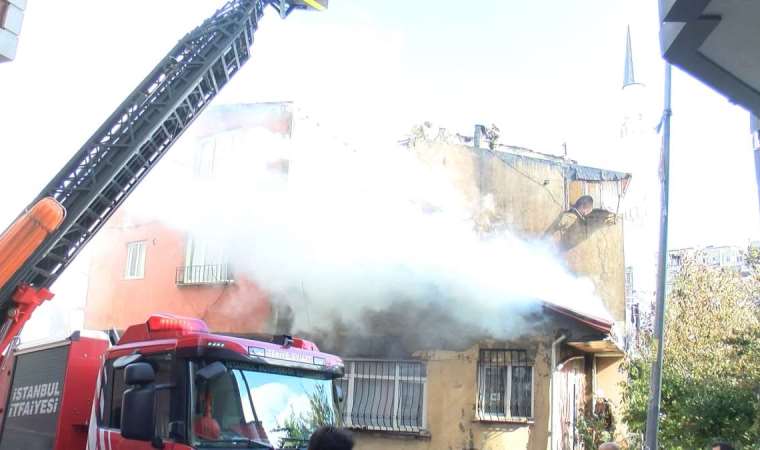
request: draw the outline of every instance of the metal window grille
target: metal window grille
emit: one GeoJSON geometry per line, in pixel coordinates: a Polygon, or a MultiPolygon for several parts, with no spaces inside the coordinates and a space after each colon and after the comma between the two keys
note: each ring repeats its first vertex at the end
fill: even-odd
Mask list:
{"type": "Polygon", "coordinates": [[[346,360],[346,376],[336,381],[344,393],[344,400],[340,405],[344,425],[348,428],[406,432],[419,432],[425,428],[426,391],[426,365],[421,361],[382,360],[346,360]]]}
{"type": "Polygon", "coordinates": [[[145,260],[146,252],[146,241],[136,241],[127,243],[127,261],[125,269],[125,279],[140,279],[144,277],[145,260]]]}
{"type": "Polygon", "coordinates": [[[513,418],[529,418],[533,416],[533,367],[529,361],[525,350],[497,349],[480,350],[478,366],[478,394],[477,411],[479,420],[501,421],[513,418]]]}
{"type": "Polygon", "coordinates": [[[176,273],[175,281],[176,285],[181,286],[203,285],[210,284],[224,284],[233,283],[234,279],[232,273],[228,264],[215,264],[211,265],[195,265],[178,267],[176,273]]]}
{"type": "Polygon", "coordinates": [[[625,272],[625,280],[624,284],[625,290],[625,294],[626,298],[632,298],[633,294],[634,280],[633,271],[633,267],[626,267],[625,272]]]}

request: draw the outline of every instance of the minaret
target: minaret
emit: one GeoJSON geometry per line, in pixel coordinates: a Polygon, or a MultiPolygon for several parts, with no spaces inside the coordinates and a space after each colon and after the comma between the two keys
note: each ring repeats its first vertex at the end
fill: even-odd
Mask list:
{"type": "Polygon", "coordinates": [[[625,138],[632,134],[640,135],[644,133],[643,112],[645,100],[644,90],[645,86],[636,81],[635,74],[630,26],[627,26],[624,71],[622,90],[623,123],[621,129],[621,137],[625,138]]]}
{"type": "Polygon", "coordinates": [[[630,86],[638,84],[635,79],[634,67],[633,62],[633,56],[631,40],[630,26],[627,27],[625,62],[624,73],[623,90],[630,86]]]}
{"type": "Polygon", "coordinates": [[[659,159],[657,135],[650,120],[646,120],[645,110],[649,107],[646,86],[638,81],[635,75],[631,29],[628,25],[626,33],[624,68],[621,96],[622,120],[620,135],[620,164],[621,169],[632,174],[632,178],[622,203],[623,207],[620,212],[624,219],[625,264],[631,278],[626,300],[627,326],[629,330],[635,320],[630,314],[637,309],[647,310],[654,297],[658,224],[659,189],[658,176],[659,159]]]}

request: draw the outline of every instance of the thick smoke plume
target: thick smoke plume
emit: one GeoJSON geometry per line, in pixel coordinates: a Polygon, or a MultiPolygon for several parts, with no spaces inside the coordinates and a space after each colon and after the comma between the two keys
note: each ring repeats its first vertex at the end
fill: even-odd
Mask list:
{"type": "Polygon", "coordinates": [[[160,201],[162,220],[223,247],[235,271],[253,279],[270,294],[278,314],[280,332],[287,331],[319,337],[329,347],[338,347],[350,354],[353,346],[373,346],[387,353],[403,353],[413,348],[450,348],[483,336],[501,339],[518,336],[536,323],[542,300],[599,315],[604,308],[594,294],[591,282],[571,276],[544,242],[525,242],[508,233],[485,236],[475,231],[472,211],[446,177],[421,164],[409,148],[367,142],[355,147],[328,137],[318,127],[300,123],[292,139],[281,138],[260,130],[232,131],[215,138],[213,176],[170,190],[172,202],[160,201]]]}

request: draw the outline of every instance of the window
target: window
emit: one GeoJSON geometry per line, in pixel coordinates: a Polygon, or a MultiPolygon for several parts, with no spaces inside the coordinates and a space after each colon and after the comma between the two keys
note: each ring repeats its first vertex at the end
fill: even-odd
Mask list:
{"type": "Polygon", "coordinates": [[[7,11],[9,8],[9,2],[6,0],[0,0],[0,28],[4,28],[7,11]]]}
{"type": "Polygon", "coordinates": [[[215,158],[217,150],[216,140],[212,138],[204,140],[196,151],[194,163],[194,173],[196,177],[208,177],[213,174],[215,158]]]}
{"type": "Polygon", "coordinates": [[[343,391],[344,399],[340,406],[345,425],[352,428],[379,430],[415,432],[421,431],[425,426],[425,401],[426,367],[424,363],[416,361],[374,360],[346,360],[346,375],[341,379],[336,381],[343,391]]]}
{"type": "Polygon", "coordinates": [[[181,285],[222,284],[233,282],[232,274],[221,243],[206,240],[193,237],[189,237],[187,243],[185,261],[185,266],[178,268],[176,276],[176,284],[181,285]]]}
{"type": "Polygon", "coordinates": [[[125,279],[142,279],[144,276],[146,249],[146,241],[135,241],[127,244],[127,261],[125,271],[125,279]]]}
{"type": "Polygon", "coordinates": [[[124,383],[124,371],[121,367],[111,372],[113,377],[112,381],[113,387],[112,386],[110,409],[108,413],[108,419],[107,424],[110,428],[119,429],[120,427],[120,422],[123,394],[126,390],[128,386],[124,383]]]}
{"type": "Polygon", "coordinates": [[[633,268],[628,266],[625,270],[625,280],[624,284],[625,288],[625,297],[629,299],[633,297],[633,268]]]}
{"type": "Polygon", "coordinates": [[[533,368],[528,360],[526,350],[480,350],[478,369],[478,418],[482,420],[506,420],[512,418],[531,418],[533,413],[533,368]]]}
{"type": "MultiPolygon", "coordinates": [[[[270,367],[260,371],[258,366],[247,364],[227,363],[227,373],[204,382],[192,375],[192,404],[191,408],[192,434],[190,443],[193,448],[232,448],[231,440],[242,441],[252,440],[266,445],[255,445],[256,448],[306,448],[310,435],[319,424],[310,419],[315,414],[323,416],[322,412],[333,411],[332,390],[332,380],[327,380],[318,374],[311,375],[283,368],[279,369],[270,367]]],[[[201,361],[192,361],[190,373],[194,374],[205,364],[201,361]]]]}
{"type": "MultiPolygon", "coordinates": [[[[111,363],[107,372],[112,376],[110,388],[102,389],[101,393],[106,393],[101,401],[105,400],[106,404],[102,420],[106,427],[114,429],[120,429],[123,394],[129,388],[124,381],[124,368],[113,368],[111,363]]],[[[171,390],[166,389],[156,391],[156,434],[161,437],[168,437],[169,433],[171,390]]],[[[146,361],[151,362],[156,370],[156,384],[166,384],[172,382],[171,372],[172,362],[170,355],[166,354],[147,358],[146,361]]],[[[102,384],[107,385],[105,379],[102,384]]]]}

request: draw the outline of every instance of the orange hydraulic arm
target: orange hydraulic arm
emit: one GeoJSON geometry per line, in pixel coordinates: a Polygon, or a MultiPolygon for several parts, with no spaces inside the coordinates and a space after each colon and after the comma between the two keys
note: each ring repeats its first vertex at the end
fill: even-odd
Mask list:
{"type": "MultiPolygon", "coordinates": [[[[58,229],[65,217],[65,209],[54,199],[50,197],[45,197],[22,214],[0,237],[0,286],[6,284],[10,279],[28,260],[45,240],[49,236],[58,229]]],[[[44,301],[53,297],[48,289],[35,290],[26,285],[19,285],[12,295],[15,306],[6,310],[7,317],[2,326],[0,345],[0,349],[5,349],[11,340],[17,335],[36,307],[44,301]]]]}

